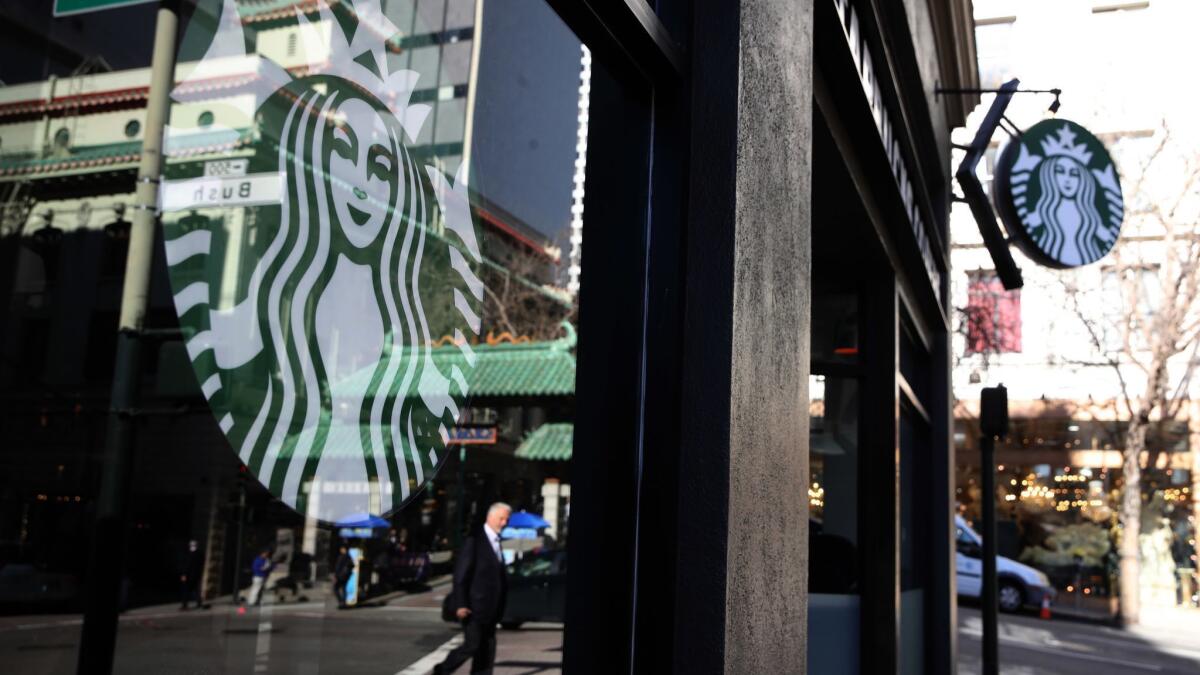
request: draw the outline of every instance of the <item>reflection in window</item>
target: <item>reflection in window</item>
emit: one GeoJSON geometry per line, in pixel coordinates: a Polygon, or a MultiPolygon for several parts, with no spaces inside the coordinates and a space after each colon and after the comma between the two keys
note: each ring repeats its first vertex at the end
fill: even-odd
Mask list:
{"type": "MultiPolygon", "coordinates": [[[[235,613],[252,582],[251,562],[264,548],[274,565],[263,583],[262,605],[330,600],[340,546],[346,545],[359,602],[402,589],[428,601],[420,581],[449,573],[464,535],[476,530],[490,502],[502,501],[545,518],[521,553],[561,550],[568,539],[574,407],[577,285],[566,284],[582,252],[582,187],[590,86],[587,50],[542,0],[399,0],[380,3],[396,34],[354,33],[354,45],[387,39],[386,69],[420,72],[408,103],[429,108],[414,138],[392,124],[390,100],[333,80],[328,45],[370,1],[336,3],[332,20],[320,11],[326,2],[204,2],[183,19],[192,38],[182,40],[163,175],[165,206],[146,316],[162,346],[143,348],[141,423],[132,474],[131,533],[126,569],[127,605],[133,608],[199,598],[219,611],[178,614],[189,650],[158,650],[155,670],[248,671],[257,655],[227,645],[257,631],[259,610],[235,613]],[[281,467],[317,437],[303,422],[311,406],[295,406],[290,424],[280,421],[282,369],[298,381],[324,370],[306,402],[332,420],[320,459],[363,461],[363,444],[398,427],[353,404],[390,374],[355,355],[388,334],[374,287],[383,268],[378,250],[348,241],[396,212],[392,189],[403,169],[424,199],[425,217],[411,233],[428,243],[420,280],[427,335],[406,322],[403,349],[424,349],[452,394],[466,381],[475,397],[461,402],[456,421],[413,426],[431,442],[408,466],[412,502],[400,510],[371,499],[368,477],[349,473],[318,482],[259,471],[266,451],[242,453],[251,430],[281,440],[273,449],[281,467]],[[289,349],[280,367],[251,386],[225,376],[233,369],[262,367],[261,325],[274,323],[280,338],[311,337],[306,349],[289,349]],[[365,524],[338,527],[279,495],[283,483],[310,501],[361,500],[365,524]],[[224,55],[197,71],[223,7],[235,6],[245,55],[224,55]],[[477,331],[449,322],[462,313],[448,289],[457,271],[448,240],[483,284],[459,287],[463,298],[478,298],[477,331]],[[305,217],[283,218],[280,203],[299,204],[298,192],[271,192],[286,172],[322,180],[305,217]],[[476,230],[479,258],[438,213],[449,194],[476,230]],[[283,223],[309,238],[267,267],[254,276],[283,223]],[[323,302],[319,289],[342,284],[337,265],[357,272],[340,302],[323,302]],[[262,403],[270,390],[277,407],[250,405],[253,416],[213,415],[215,404],[262,403]],[[255,90],[273,69],[259,57],[287,71],[286,92],[255,90]],[[324,156],[278,131],[302,128],[326,142],[324,156]],[[262,323],[239,322],[217,348],[206,341],[250,309],[262,323]],[[325,267],[317,261],[321,214],[334,248],[325,267]],[[309,123],[281,124],[296,98],[309,123]],[[380,127],[407,146],[407,156],[375,134],[380,127]],[[463,164],[470,166],[469,189],[453,194],[463,164]],[[329,117],[318,106],[335,96],[329,117]]],[[[36,74],[27,88],[0,88],[6,182],[2,182],[4,267],[0,383],[16,402],[3,410],[7,442],[0,457],[0,570],[46,581],[56,591],[29,598],[31,614],[78,604],[85,585],[89,514],[94,505],[129,228],[121,204],[132,204],[145,99],[95,96],[62,115],[10,122],[12,105],[46,88],[36,74]],[[90,222],[76,217],[84,200],[93,206],[90,222]],[[54,292],[70,275],[72,292],[54,292]]],[[[327,661],[348,646],[294,637],[320,633],[323,609],[280,616],[270,660],[327,661]]],[[[113,69],[60,80],[57,91],[119,92],[148,84],[146,64],[112,58],[113,69]]],[[[402,667],[428,652],[425,643],[446,629],[431,615],[413,640],[363,643],[370,657],[402,667]]],[[[150,31],[127,31],[112,45],[97,28],[88,47],[149,54],[150,31]]],[[[4,63],[45,63],[37,41],[0,45],[4,63]]],[[[424,402],[418,384],[376,397],[388,411],[424,402]]],[[[155,637],[132,625],[121,630],[119,659],[155,637]]],[[[565,573],[565,557],[532,557],[524,571],[565,573]]],[[[95,14],[97,27],[129,9],[95,14]]],[[[392,303],[397,317],[415,308],[392,303]]],[[[392,364],[412,362],[400,349],[392,364]]]]}
{"type": "Polygon", "coordinates": [[[858,361],[858,303],[857,295],[852,293],[814,293],[813,303],[811,337],[812,343],[812,360],[821,362],[854,363],[858,361]]]}
{"type": "Polygon", "coordinates": [[[810,377],[810,467],[812,478],[809,490],[810,516],[810,592],[844,594],[857,592],[858,444],[858,385],[855,379],[827,377],[817,375],[810,377]]]}

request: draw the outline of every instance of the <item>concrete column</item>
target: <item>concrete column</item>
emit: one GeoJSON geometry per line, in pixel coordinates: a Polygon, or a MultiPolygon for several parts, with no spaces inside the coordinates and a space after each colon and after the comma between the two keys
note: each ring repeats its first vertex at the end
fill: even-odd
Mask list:
{"type": "Polygon", "coordinates": [[[318,533],[320,529],[320,522],[317,516],[320,506],[320,497],[322,488],[320,479],[314,477],[309,486],[308,508],[302,533],[301,552],[316,557],[318,533]]]}
{"type": "Polygon", "coordinates": [[[810,212],[813,48],[812,29],[813,3],[808,0],[746,0],[696,5],[692,78],[692,176],[689,211],[680,499],[680,531],[675,642],[676,672],[804,673],[806,669],[807,587],[808,384],[810,337],[810,212]]]}

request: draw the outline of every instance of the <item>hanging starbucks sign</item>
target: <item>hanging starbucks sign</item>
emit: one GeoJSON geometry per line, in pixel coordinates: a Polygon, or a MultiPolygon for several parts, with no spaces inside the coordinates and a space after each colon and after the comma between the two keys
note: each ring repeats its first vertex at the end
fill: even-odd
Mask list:
{"type": "Polygon", "coordinates": [[[1013,241],[1034,260],[1047,266],[1062,269],[1077,267],[1097,261],[1109,252],[1119,236],[1124,214],[1121,186],[1114,162],[1102,143],[1084,128],[1069,120],[1053,119],[1036,123],[1007,145],[997,161],[993,196],[997,209],[1013,241]]]}

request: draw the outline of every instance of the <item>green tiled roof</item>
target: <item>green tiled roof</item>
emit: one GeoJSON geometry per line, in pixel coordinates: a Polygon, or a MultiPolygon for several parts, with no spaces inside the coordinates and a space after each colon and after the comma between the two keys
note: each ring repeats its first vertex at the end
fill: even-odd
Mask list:
{"type": "MultiPolygon", "coordinates": [[[[470,347],[476,360],[473,368],[467,365],[467,359],[460,347],[453,345],[438,346],[432,350],[432,357],[439,370],[448,375],[456,365],[464,375],[470,397],[571,396],[575,391],[576,362],[572,351],[576,342],[574,330],[564,323],[568,336],[552,341],[493,345],[481,344],[470,347]]],[[[372,366],[359,371],[334,385],[334,390],[365,391],[374,373],[372,366]]]]}
{"type": "MultiPolygon", "coordinates": [[[[16,157],[0,161],[0,179],[29,176],[37,178],[136,168],[140,159],[143,144],[139,139],[100,145],[72,147],[67,154],[42,158],[36,158],[28,156],[16,157]]],[[[243,147],[253,139],[250,130],[238,130],[233,132],[203,132],[175,137],[170,140],[169,162],[174,162],[208,152],[226,151],[243,147]]]]}
{"type": "Polygon", "coordinates": [[[0,161],[0,175],[34,173],[38,174],[56,172],[61,170],[72,169],[82,173],[99,168],[123,164],[135,166],[141,151],[141,141],[130,141],[73,149],[69,155],[43,158],[22,158],[0,161]]]}
{"type": "Polygon", "coordinates": [[[516,457],[529,460],[564,461],[571,459],[572,452],[574,427],[572,423],[551,423],[544,424],[528,435],[515,452],[516,457]]]}
{"type": "Polygon", "coordinates": [[[473,370],[466,367],[466,360],[457,347],[437,349],[434,354],[434,362],[446,369],[456,363],[464,373],[470,373],[467,377],[471,396],[558,396],[573,395],[575,390],[576,365],[574,356],[559,341],[555,342],[489,346],[476,346],[477,361],[473,370]]]}

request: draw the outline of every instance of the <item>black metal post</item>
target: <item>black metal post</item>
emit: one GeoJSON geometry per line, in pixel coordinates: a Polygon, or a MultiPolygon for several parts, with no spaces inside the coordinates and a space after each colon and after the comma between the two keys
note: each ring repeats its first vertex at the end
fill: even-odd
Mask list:
{"type": "Polygon", "coordinates": [[[981,535],[983,539],[982,576],[982,622],[983,626],[982,649],[983,675],[996,675],[998,671],[998,595],[996,569],[995,484],[994,436],[985,433],[981,438],[981,472],[982,522],[981,535]]]}
{"type": "Polygon", "coordinates": [[[140,342],[136,331],[122,330],[118,337],[114,378],[101,477],[101,483],[91,535],[83,625],[76,672],[82,675],[112,672],[119,613],[121,609],[125,545],[125,528],[127,505],[127,484],[132,465],[133,443],[133,408],[137,394],[140,342]]]}

